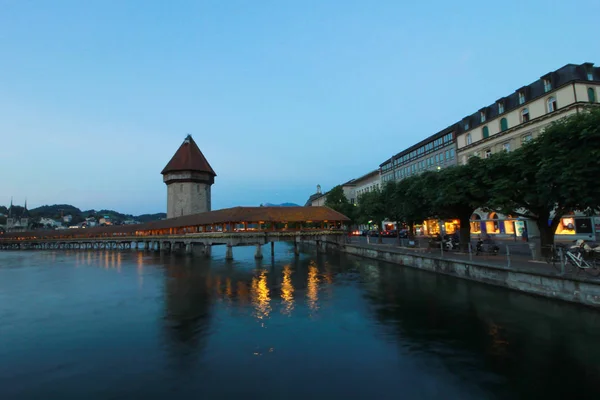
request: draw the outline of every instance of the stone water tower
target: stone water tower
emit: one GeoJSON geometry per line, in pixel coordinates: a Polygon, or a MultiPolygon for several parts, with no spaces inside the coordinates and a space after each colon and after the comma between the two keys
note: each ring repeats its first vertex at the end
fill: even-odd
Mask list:
{"type": "Polygon", "coordinates": [[[167,187],[168,196],[167,201],[167,218],[170,218],[211,211],[211,186],[214,182],[216,174],[190,135],[188,135],[173,157],[162,171],[163,180],[167,187]]]}

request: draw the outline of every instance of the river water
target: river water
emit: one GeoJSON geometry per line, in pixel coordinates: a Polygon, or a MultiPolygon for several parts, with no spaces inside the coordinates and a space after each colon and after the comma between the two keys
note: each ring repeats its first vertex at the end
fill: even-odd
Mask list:
{"type": "Polygon", "coordinates": [[[336,254],[318,255],[307,250],[296,260],[289,246],[278,243],[273,262],[268,254],[260,263],[253,260],[253,248],[234,248],[235,262],[225,262],[223,248],[213,250],[212,259],[140,252],[71,251],[45,252],[0,252],[0,399],[64,399],[199,398],[322,399],[341,398],[364,399],[465,399],[600,398],[600,313],[590,309],[402,267],[336,254]]]}

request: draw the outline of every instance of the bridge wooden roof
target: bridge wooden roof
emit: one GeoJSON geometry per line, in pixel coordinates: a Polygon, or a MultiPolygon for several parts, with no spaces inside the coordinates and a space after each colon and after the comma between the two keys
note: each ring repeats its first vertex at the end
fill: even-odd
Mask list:
{"type": "Polygon", "coordinates": [[[349,221],[348,217],[326,206],[307,207],[297,206],[295,207],[236,207],[150,222],[141,224],[131,225],[105,226],[101,227],[45,231],[17,232],[2,234],[0,238],[35,236],[53,236],[82,234],[125,233],[140,231],[159,230],[173,228],[181,228],[191,226],[249,222],[316,222],[335,221],[344,222],[349,221]]]}
{"type": "Polygon", "coordinates": [[[151,222],[147,224],[153,226],[149,229],[159,229],[184,226],[207,225],[231,222],[305,222],[310,221],[314,222],[331,221],[349,221],[349,218],[338,212],[326,206],[310,207],[295,206],[293,207],[236,207],[217,210],[208,212],[173,218],[165,220],[151,222]]]}
{"type": "Polygon", "coordinates": [[[163,175],[170,172],[183,171],[206,172],[216,177],[216,174],[204,156],[195,142],[189,134],[169,162],[161,172],[163,175]]]}

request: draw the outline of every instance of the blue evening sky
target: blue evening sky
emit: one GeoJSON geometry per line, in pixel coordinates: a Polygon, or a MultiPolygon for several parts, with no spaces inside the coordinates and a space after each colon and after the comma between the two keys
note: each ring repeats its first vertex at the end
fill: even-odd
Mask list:
{"type": "Polygon", "coordinates": [[[189,132],[218,174],[213,190],[213,208],[291,201],[303,204],[319,183],[326,189],[374,169],[388,157],[566,63],[600,62],[599,0],[569,1],[538,0],[489,2],[473,1],[454,2],[350,1],[162,1],[0,0],[0,204],[8,204],[12,195],[19,204],[27,197],[30,207],[66,202],[84,209],[110,208],[133,214],[166,210],[166,191],[160,172],[189,132]]]}

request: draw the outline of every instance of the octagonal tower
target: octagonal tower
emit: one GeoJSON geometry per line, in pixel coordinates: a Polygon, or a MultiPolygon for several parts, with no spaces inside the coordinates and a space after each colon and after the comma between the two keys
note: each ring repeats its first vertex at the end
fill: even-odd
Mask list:
{"type": "Polygon", "coordinates": [[[190,135],[188,135],[173,157],[162,171],[163,180],[167,187],[167,218],[170,218],[211,211],[211,186],[214,182],[216,174],[190,135]]]}

